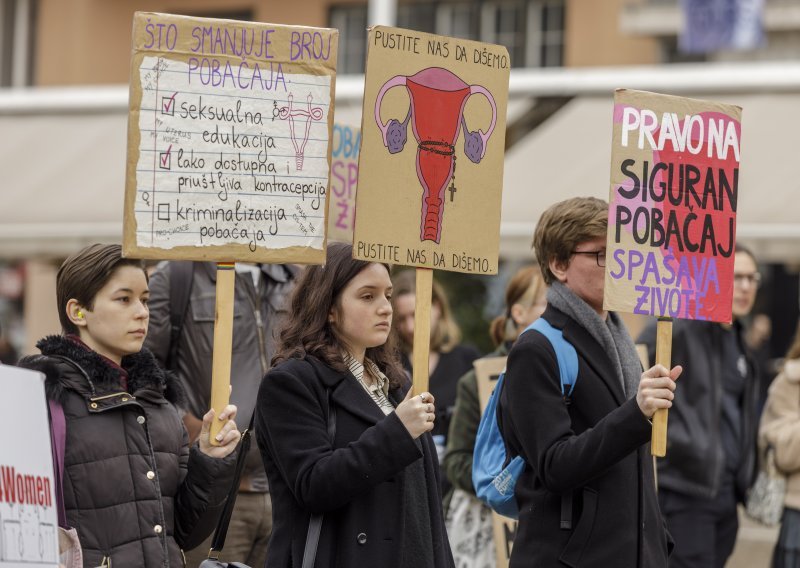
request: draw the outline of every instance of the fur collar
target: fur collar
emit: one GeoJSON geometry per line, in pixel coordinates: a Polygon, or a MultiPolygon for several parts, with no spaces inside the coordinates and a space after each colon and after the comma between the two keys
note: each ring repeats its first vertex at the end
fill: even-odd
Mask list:
{"type": "MultiPolygon", "coordinates": [[[[51,335],[43,338],[36,345],[42,354],[26,357],[20,362],[20,366],[44,372],[46,379],[45,383],[48,399],[63,400],[63,390],[70,387],[88,393],[93,390],[98,393],[119,389],[119,370],[113,366],[97,353],[61,335],[51,335]],[[75,380],[65,377],[65,369],[74,370],[69,375],[75,380]],[[73,367],[68,361],[75,363],[86,375],[73,367]]],[[[144,347],[140,352],[123,358],[120,365],[128,374],[128,390],[131,394],[141,390],[154,391],[176,405],[181,405],[185,400],[184,392],[178,380],[160,368],[153,354],[144,347]]]]}

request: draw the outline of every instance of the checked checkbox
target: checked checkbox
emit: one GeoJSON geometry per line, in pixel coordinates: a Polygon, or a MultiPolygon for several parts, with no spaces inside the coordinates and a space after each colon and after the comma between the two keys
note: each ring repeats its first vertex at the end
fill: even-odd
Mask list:
{"type": "Polygon", "coordinates": [[[171,168],[171,150],[172,146],[171,144],[167,151],[159,153],[159,166],[161,169],[170,170],[171,168]]]}
{"type": "Polygon", "coordinates": [[[161,103],[161,110],[162,114],[167,115],[174,116],[175,104],[175,98],[178,93],[176,91],[171,97],[162,96],[161,103]]]}

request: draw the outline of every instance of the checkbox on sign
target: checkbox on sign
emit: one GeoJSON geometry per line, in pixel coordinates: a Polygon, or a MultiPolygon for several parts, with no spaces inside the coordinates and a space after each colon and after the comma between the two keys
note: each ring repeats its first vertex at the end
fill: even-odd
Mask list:
{"type": "Polygon", "coordinates": [[[159,221],[170,221],[170,203],[159,203],[157,210],[157,217],[159,221]]]}
{"type": "Polygon", "coordinates": [[[165,115],[174,116],[175,104],[175,99],[177,92],[170,96],[162,96],[161,101],[161,113],[165,115]]]}
{"type": "Polygon", "coordinates": [[[161,169],[170,170],[171,168],[171,144],[166,152],[159,152],[159,166],[161,169]]]}

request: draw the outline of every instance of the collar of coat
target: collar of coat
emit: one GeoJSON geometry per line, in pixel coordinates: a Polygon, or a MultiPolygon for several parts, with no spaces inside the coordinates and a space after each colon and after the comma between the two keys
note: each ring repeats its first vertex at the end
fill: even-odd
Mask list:
{"type": "MultiPolygon", "coordinates": [[[[61,335],[52,335],[43,338],[36,345],[42,354],[26,357],[20,361],[20,366],[40,371],[46,375],[45,386],[48,398],[63,402],[64,389],[73,390],[86,397],[119,390],[119,371],[107,362],[98,354],[61,335]]],[[[173,376],[160,368],[151,352],[144,347],[140,352],[122,358],[120,366],[128,373],[128,391],[133,394],[149,393],[179,406],[184,402],[185,396],[178,380],[173,376]]]]}
{"type": "MultiPolygon", "coordinates": [[[[343,372],[333,369],[312,355],[306,355],[305,360],[314,370],[315,375],[326,388],[331,390],[331,398],[336,405],[365,420],[370,423],[374,424],[384,419],[385,415],[368,393],[357,381],[349,370],[343,372]]],[[[407,387],[389,389],[388,398],[395,406],[404,398],[407,387]]]]}

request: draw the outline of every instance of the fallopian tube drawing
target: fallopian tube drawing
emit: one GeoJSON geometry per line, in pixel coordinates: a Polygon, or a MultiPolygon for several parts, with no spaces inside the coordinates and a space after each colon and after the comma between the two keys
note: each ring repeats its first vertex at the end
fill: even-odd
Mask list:
{"type": "MultiPolygon", "coordinates": [[[[312,122],[321,120],[323,116],[323,110],[319,107],[311,107],[312,96],[310,93],[307,97],[307,110],[301,107],[293,108],[293,94],[288,94],[288,106],[280,108],[279,113],[280,119],[289,121],[291,139],[295,149],[296,167],[297,171],[302,171],[303,167],[305,146],[308,140],[312,122]],[[296,118],[305,118],[305,129],[301,138],[298,138],[296,129],[296,118]]],[[[303,121],[297,120],[298,123],[303,121]]]]}
{"type": "Polygon", "coordinates": [[[382,134],[384,143],[391,155],[403,151],[407,138],[407,126],[410,118],[414,135],[418,143],[416,164],[418,177],[423,189],[420,241],[440,242],[441,236],[445,188],[453,176],[455,165],[455,144],[462,126],[464,131],[464,152],[471,162],[478,164],[486,153],[487,142],[496,125],[497,111],[493,95],[485,88],[478,85],[469,85],[449,70],[431,66],[411,76],[396,76],[388,80],[381,88],[377,96],[375,106],[375,120],[382,134]],[[492,119],[487,131],[468,131],[464,115],[464,107],[471,94],[482,94],[491,105],[492,119]],[[403,123],[393,118],[385,124],[381,119],[380,112],[382,100],[388,91],[396,86],[405,86],[409,94],[409,110],[403,123]]]}

